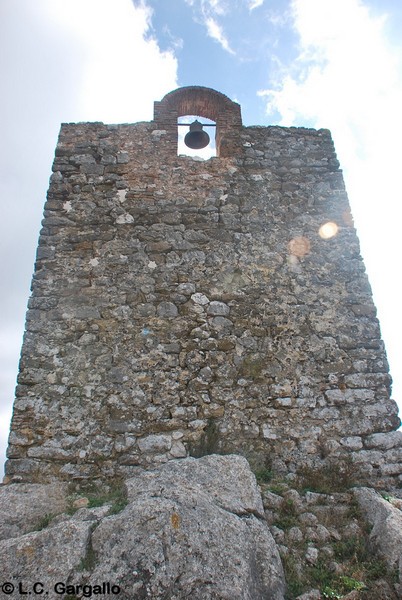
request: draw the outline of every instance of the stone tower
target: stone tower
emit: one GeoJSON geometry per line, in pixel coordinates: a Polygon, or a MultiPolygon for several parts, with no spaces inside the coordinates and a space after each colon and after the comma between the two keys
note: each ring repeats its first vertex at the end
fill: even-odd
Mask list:
{"type": "Polygon", "coordinates": [[[46,205],[30,299],[6,467],[6,481],[45,481],[128,476],[136,465],[150,465],[190,455],[230,451],[270,465],[282,472],[295,472],[303,465],[315,466],[333,458],[348,456],[373,480],[394,481],[402,472],[402,461],[396,404],[390,398],[390,376],[371,292],[362,261],[342,177],[329,131],[297,128],[242,126],[240,107],[222,94],[202,86],[177,89],[155,104],[154,121],[110,126],[102,123],[62,124],[46,205]],[[198,115],[215,121],[217,156],[205,161],[177,155],[177,118],[184,115],[198,115]]]}

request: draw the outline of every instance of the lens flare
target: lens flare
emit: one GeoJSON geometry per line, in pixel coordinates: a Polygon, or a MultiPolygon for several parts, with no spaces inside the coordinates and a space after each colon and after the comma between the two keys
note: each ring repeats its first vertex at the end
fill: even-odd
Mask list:
{"type": "Polygon", "coordinates": [[[337,234],[339,229],[337,224],[334,222],[327,222],[321,226],[319,230],[319,234],[322,239],[329,239],[333,237],[337,234]]]}
{"type": "Polygon", "coordinates": [[[311,245],[309,240],[305,237],[299,236],[301,237],[296,237],[291,240],[288,244],[288,249],[290,254],[297,257],[302,257],[310,252],[311,245]]]}

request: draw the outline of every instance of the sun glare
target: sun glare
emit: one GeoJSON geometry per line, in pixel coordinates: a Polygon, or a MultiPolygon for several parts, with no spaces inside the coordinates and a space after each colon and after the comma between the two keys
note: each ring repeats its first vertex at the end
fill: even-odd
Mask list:
{"type": "Polygon", "coordinates": [[[292,256],[300,257],[304,256],[310,252],[311,246],[310,241],[306,237],[300,236],[294,238],[289,242],[288,247],[289,251],[292,256]]]}
{"type": "Polygon", "coordinates": [[[337,224],[334,222],[328,222],[324,224],[319,228],[319,234],[322,239],[329,239],[333,237],[337,234],[339,229],[337,224]]]}

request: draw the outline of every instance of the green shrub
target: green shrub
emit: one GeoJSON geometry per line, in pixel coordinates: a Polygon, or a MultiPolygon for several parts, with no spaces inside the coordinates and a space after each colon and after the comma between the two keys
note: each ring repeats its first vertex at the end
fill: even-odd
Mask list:
{"type": "Polygon", "coordinates": [[[272,480],[273,476],[273,471],[267,468],[259,468],[254,471],[254,473],[258,483],[268,483],[272,480]]]}
{"type": "Polygon", "coordinates": [[[90,535],[84,558],[82,558],[78,567],[79,571],[91,571],[95,568],[96,562],[96,555],[92,545],[92,533],[96,528],[98,524],[92,524],[90,531],[90,535]]]}
{"type": "Polygon", "coordinates": [[[314,468],[310,467],[304,467],[298,470],[298,476],[299,480],[298,485],[304,491],[308,491],[326,494],[340,492],[344,492],[359,483],[356,468],[351,459],[346,458],[329,462],[319,467],[314,468]]]}
{"type": "Polygon", "coordinates": [[[124,485],[120,482],[112,486],[110,490],[103,494],[88,494],[88,508],[92,508],[102,506],[106,504],[112,504],[109,510],[109,514],[115,514],[119,512],[124,509],[128,502],[127,497],[126,489],[124,485]]]}
{"type": "Polygon", "coordinates": [[[88,500],[87,508],[94,508],[110,504],[109,514],[115,514],[124,509],[128,502],[126,488],[124,483],[121,479],[117,479],[104,484],[89,482],[82,486],[81,487],[79,493],[72,494],[69,498],[69,507],[67,511],[70,515],[75,513],[79,508],[74,507],[74,500],[84,495],[88,500]]]}
{"type": "Polygon", "coordinates": [[[334,555],[338,559],[343,561],[348,560],[352,560],[356,563],[358,563],[366,561],[368,556],[368,550],[366,541],[363,537],[359,537],[355,536],[338,541],[333,544],[334,555]]]}
{"type": "Polygon", "coordinates": [[[281,557],[281,558],[285,573],[286,584],[287,588],[286,593],[286,600],[291,600],[302,594],[305,590],[305,586],[302,580],[302,578],[297,568],[297,564],[295,558],[290,555],[285,555],[281,557]]]}
{"type": "Polygon", "coordinates": [[[48,526],[55,516],[54,514],[50,513],[46,513],[43,517],[39,519],[39,520],[33,528],[32,531],[40,531],[44,529],[48,526]]]}
{"type": "Polygon", "coordinates": [[[298,524],[298,514],[293,500],[289,499],[284,499],[280,507],[279,512],[279,518],[275,520],[274,525],[284,530],[290,529],[298,524]]]}

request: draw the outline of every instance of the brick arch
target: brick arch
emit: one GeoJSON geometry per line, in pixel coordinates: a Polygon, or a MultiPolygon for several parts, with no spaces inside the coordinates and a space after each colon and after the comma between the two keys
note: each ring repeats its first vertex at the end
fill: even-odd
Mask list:
{"type": "Polygon", "coordinates": [[[190,86],[179,88],[166,94],[162,100],[154,103],[154,120],[158,128],[167,130],[168,138],[177,144],[177,121],[180,116],[187,115],[195,115],[207,118],[216,122],[216,144],[218,156],[229,156],[238,153],[239,145],[236,141],[242,125],[240,105],[230,100],[227,96],[213,89],[199,86],[190,86]]]}

